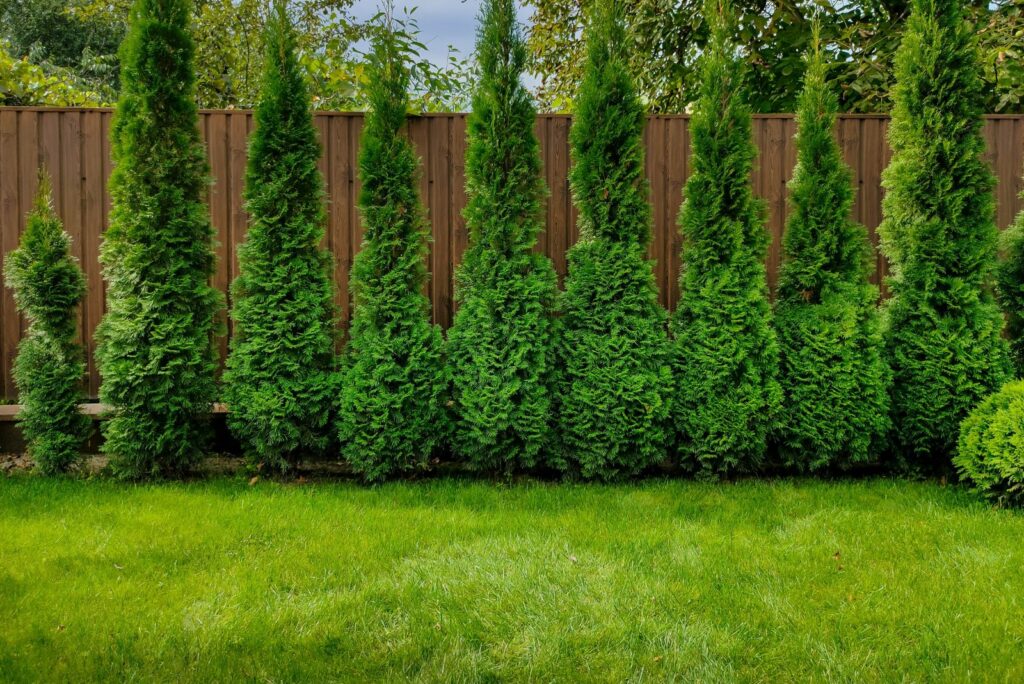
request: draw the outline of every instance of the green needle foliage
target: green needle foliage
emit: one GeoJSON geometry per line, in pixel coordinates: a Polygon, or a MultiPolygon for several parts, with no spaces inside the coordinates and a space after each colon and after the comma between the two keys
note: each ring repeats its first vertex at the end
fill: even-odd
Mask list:
{"type": "Polygon", "coordinates": [[[103,379],[100,398],[113,409],[104,425],[105,449],[117,474],[127,478],[183,473],[197,462],[208,444],[210,406],[216,395],[215,317],[223,297],[208,283],[216,265],[212,249],[213,231],[202,199],[208,187],[208,167],[199,132],[194,94],[193,43],[188,30],[191,3],[186,0],[137,0],[131,13],[130,28],[120,51],[122,91],[112,126],[112,153],[115,166],[110,182],[112,209],[101,257],[108,286],[107,313],[97,332],[97,358],[103,379]]]}
{"type": "Polygon", "coordinates": [[[534,131],[536,113],[529,94],[520,81],[527,55],[513,0],[486,0],[483,6],[477,52],[481,78],[473,99],[473,110],[468,119],[468,147],[466,165],[468,204],[465,214],[470,233],[469,246],[456,275],[458,309],[449,336],[448,354],[453,372],[454,404],[457,417],[453,438],[456,452],[477,470],[504,472],[535,466],[543,449],[550,444],[551,378],[554,362],[555,327],[552,315],[557,293],[557,278],[549,258],[533,251],[540,224],[541,203],[545,193],[538,143],[534,131]]]}
{"type": "Polygon", "coordinates": [[[1024,376],[1024,210],[1017,215],[1013,224],[1004,231],[1000,237],[1004,260],[999,264],[996,275],[998,299],[1006,315],[1006,323],[1011,353],[1017,377],[1024,376]]]}
{"type": "Polygon", "coordinates": [[[961,425],[957,455],[952,459],[960,476],[973,486],[974,490],[998,505],[1024,506],[1024,381],[1010,381],[1000,390],[987,398],[971,412],[961,425]]]}
{"type": "Polygon", "coordinates": [[[981,135],[983,91],[974,28],[963,20],[960,0],[915,0],[896,62],[896,83],[890,140],[894,156],[883,177],[887,193],[883,203],[884,219],[880,229],[884,251],[892,264],[891,297],[885,308],[885,350],[893,370],[892,405],[895,455],[898,467],[915,473],[947,469],[958,439],[960,422],[981,399],[1000,387],[1012,371],[1006,342],[1001,337],[1002,318],[989,287],[996,254],[997,233],[994,221],[993,176],[983,160],[984,142],[981,135]]]}
{"type": "Polygon", "coordinates": [[[333,385],[334,321],[331,255],[320,248],[325,222],[323,182],[317,165],[321,150],[313,123],[309,95],[296,54],[295,35],[282,0],[277,0],[274,16],[267,26],[263,92],[255,116],[257,126],[250,143],[245,193],[251,223],[246,240],[238,249],[241,274],[234,283],[232,316],[235,327],[224,379],[229,425],[252,461],[278,471],[293,467],[304,453],[321,453],[328,444],[333,385]]]}
{"type": "Polygon", "coordinates": [[[664,459],[667,437],[668,402],[671,389],[665,310],[658,303],[652,265],[646,256],[651,230],[651,217],[643,171],[644,108],[636,92],[623,53],[626,42],[620,3],[612,1],[597,6],[589,27],[587,64],[577,100],[570,142],[574,162],[570,180],[579,215],[580,240],[569,250],[560,356],[558,427],[563,444],[554,465],[587,478],[612,479],[634,474],[664,459]]]}
{"type": "Polygon", "coordinates": [[[49,177],[41,168],[37,196],[18,248],[9,253],[5,262],[6,283],[13,291],[16,306],[28,321],[27,334],[19,345],[13,373],[22,406],[19,421],[30,455],[41,472],[49,475],[68,471],[79,461],[82,444],[89,434],[90,419],[81,413],[79,405],[83,399],[82,380],[85,370],[82,351],[76,336],[76,311],[85,292],[85,279],[76,260],[70,253],[70,236],[65,232],[52,204],[52,191],[49,177]]]}
{"type": "Polygon", "coordinates": [[[778,413],[781,391],[778,382],[778,346],[771,319],[764,262],[768,241],[762,204],[754,198],[749,180],[757,150],[752,139],[751,114],[743,95],[743,68],[729,39],[728,9],[711,4],[706,13],[715,18],[711,43],[704,59],[702,92],[691,121],[693,172],[685,188],[679,222],[684,242],[682,251],[681,298],[671,325],[675,344],[673,358],[676,388],[672,413],[682,465],[705,478],[756,470],[764,460],[768,435],[778,413]]]}
{"type": "Polygon", "coordinates": [[[784,237],[785,259],[781,268],[777,297],[776,317],[781,359],[780,380],[783,390],[783,411],[778,431],[780,454],[788,467],[804,471],[830,467],[843,469],[872,460],[889,432],[888,369],[882,358],[882,336],[877,308],[878,290],[869,283],[870,245],[866,230],[849,218],[854,198],[851,176],[833,134],[838,100],[826,83],[827,67],[815,37],[797,113],[797,165],[789,185],[791,210],[784,237]]]}
{"type": "Polygon", "coordinates": [[[345,459],[367,480],[379,480],[391,475],[426,468],[432,452],[446,436],[448,373],[443,361],[441,329],[429,322],[429,302],[423,293],[426,277],[425,260],[427,239],[425,215],[417,190],[418,159],[409,139],[402,133],[408,104],[409,71],[406,62],[408,48],[388,26],[377,36],[368,66],[371,110],[367,113],[359,161],[362,188],[359,200],[365,231],[364,243],[354,262],[351,279],[354,307],[337,427],[345,459]]]}

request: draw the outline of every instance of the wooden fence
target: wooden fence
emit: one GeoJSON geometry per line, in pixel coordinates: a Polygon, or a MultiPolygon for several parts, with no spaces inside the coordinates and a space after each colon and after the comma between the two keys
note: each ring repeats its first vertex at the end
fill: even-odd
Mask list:
{"type": "MultiPolygon", "coordinates": [[[[111,111],[100,109],[0,108],[0,245],[4,254],[15,247],[35,191],[37,166],[44,165],[53,177],[55,201],[88,279],[88,292],[81,311],[82,341],[88,352],[88,391],[95,397],[100,379],[93,361],[92,334],[104,310],[104,286],[97,261],[110,201],[105,182],[111,170],[108,136],[111,111]]],[[[422,159],[421,194],[428,208],[433,239],[429,265],[432,275],[429,290],[435,320],[447,327],[453,315],[453,273],[466,246],[467,232],[461,213],[464,203],[465,116],[458,113],[411,117],[408,131],[422,159]]],[[[687,116],[651,116],[645,132],[654,224],[651,250],[663,304],[673,308],[678,300],[679,237],[675,222],[683,185],[689,173],[689,137],[687,116]]],[[[246,218],[242,200],[247,138],[253,125],[250,111],[205,111],[200,123],[208,148],[213,179],[208,200],[219,243],[215,285],[224,291],[239,271],[234,247],[245,238],[246,218]]],[[[348,272],[363,235],[355,203],[359,187],[356,161],[363,115],[355,113],[320,113],[314,118],[325,148],[321,163],[330,202],[326,244],[336,256],[337,304],[346,323],[349,315],[348,272]]],[[[769,282],[774,285],[786,212],[786,186],[795,162],[795,123],[792,115],[762,115],[754,118],[754,137],[761,154],[753,178],[755,192],[767,202],[769,230],[772,238],[768,261],[769,282]]],[[[540,236],[538,248],[550,255],[560,276],[566,272],[565,250],[577,241],[576,218],[567,182],[569,117],[542,114],[536,128],[543,150],[544,172],[550,193],[546,209],[546,229],[540,236]]],[[[866,115],[840,116],[836,133],[848,163],[853,167],[857,198],[852,214],[869,228],[873,242],[881,214],[880,173],[889,161],[886,117],[866,115]]],[[[1024,168],[1024,116],[990,116],[984,125],[989,159],[1000,180],[997,190],[999,227],[1006,227],[1020,208],[1021,173],[1024,168]]],[[[6,399],[16,396],[9,370],[24,326],[7,289],[0,297],[0,391],[6,399]]],[[[884,260],[878,255],[876,278],[886,270],[884,260]]]]}

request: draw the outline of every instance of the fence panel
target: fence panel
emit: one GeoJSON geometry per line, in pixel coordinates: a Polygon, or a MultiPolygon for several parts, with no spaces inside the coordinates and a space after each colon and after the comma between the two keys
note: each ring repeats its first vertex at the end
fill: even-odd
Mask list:
{"type": "MultiPolygon", "coordinates": [[[[110,205],[106,182],[111,170],[109,134],[111,112],[103,109],[0,108],[0,250],[5,254],[16,246],[36,190],[36,169],[43,164],[54,179],[55,204],[71,236],[89,283],[81,314],[81,337],[88,355],[88,392],[95,397],[100,380],[93,358],[95,328],[103,314],[105,289],[97,259],[110,205]]],[[[433,114],[410,118],[409,133],[422,160],[420,189],[429,213],[431,280],[427,288],[434,320],[447,327],[455,309],[454,277],[469,238],[462,212],[465,205],[465,114],[433,114]]],[[[356,206],[359,191],[358,146],[364,117],[358,113],[317,113],[315,122],[324,148],[321,163],[328,203],[325,245],[335,255],[336,300],[344,332],[351,313],[348,274],[364,235],[356,206]]],[[[207,145],[212,179],[207,199],[218,242],[218,267],[213,283],[226,293],[239,271],[235,247],[245,238],[247,219],[242,195],[248,138],[254,126],[251,111],[223,110],[202,112],[199,126],[207,145]]],[[[653,223],[651,253],[663,305],[672,308],[678,303],[679,237],[676,220],[690,166],[688,116],[650,116],[645,134],[653,223]]],[[[537,249],[550,255],[561,280],[566,272],[565,252],[579,237],[569,181],[569,117],[540,114],[536,125],[548,191],[537,249]]],[[[787,212],[787,187],[795,161],[795,119],[786,114],[754,116],[754,139],[760,153],[752,181],[756,194],[765,200],[771,241],[767,261],[769,283],[773,285],[782,256],[781,239],[787,212]]],[[[857,194],[852,216],[866,225],[876,247],[882,200],[881,175],[891,156],[886,139],[888,118],[875,115],[842,115],[835,133],[852,172],[857,194]]],[[[1024,168],[1024,116],[988,116],[984,127],[988,159],[1000,182],[996,191],[998,225],[1003,229],[1021,209],[1022,172],[1024,168]]],[[[0,294],[0,391],[7,400],[17,396],[9,370],[24,328],[8,289],[0,294]]],[[[876,255],[875,283],[886,273],[885,259],[876,255]]],[[[217,340],[222,355],[226,353],[227,341],[217,340]]]]}

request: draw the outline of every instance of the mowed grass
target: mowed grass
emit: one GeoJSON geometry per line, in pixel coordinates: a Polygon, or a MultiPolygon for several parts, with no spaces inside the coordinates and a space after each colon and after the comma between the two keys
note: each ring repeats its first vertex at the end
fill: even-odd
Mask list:
{"type": "Polygon", "coordinates": [[[797,480],[714,485],[666,480],[619,486],[490,483],[444,480],[366,488],[344,483],[284,484],[226,480],[131,487],[106,481],[58,481],[16,476],[0,482],[0,680],[5,681],[575,681],[1024,681],[1024,515],[988,509],[958,488],[885,480],[830,483],[797,480]]]}

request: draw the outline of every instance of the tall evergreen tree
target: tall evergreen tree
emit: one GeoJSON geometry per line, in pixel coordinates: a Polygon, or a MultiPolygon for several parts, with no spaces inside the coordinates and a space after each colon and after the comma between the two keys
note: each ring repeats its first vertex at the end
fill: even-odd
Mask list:
{"type": "Polygon", "coordinates": [[[112,154],[115,166],[110,182],[112,209],[101,255],[107,282],[107,314],[99,326],[97,358],[103,380],[100,398],[111,407],[110,419],[104,423],[105,447],[114,468],[124,478],[180,473],[194,465],[207,446],[210,406],[216,395],[215,317],[223,298],[209,283],[215,264],[212,227],[202,199],[208,184],[208,167],[199,132],[194,94],[193,43],[188,31],[190,8],[189,0],[136,0],[120,54],[122,90],[112,126],[112,154]]]}
{"type": "MultiPolygon", "coordinates": [[[[997,294],[999,302],[1006,315],[1006,323],[1012,359],[1017,377],[1024,377],[1024,210],[1016,216],[1014,223],[1005,230],[1000,237],[1003,259],[997,268],[997,294]]],[[[1024,200],[1024,192],[1020,196],[1024,200]]]]}
{"type": "Polygon", "coordinates": [[[362,247],[354,262],[351,278],[354,308],[339,410],[338,431],[345,459],[367,480],[379,480],[393,474],[427,468],[431,453],[446,436],[448,373],[443,361],[441,329],[429,322],[429,303],[423,292],[426,276],[425,261],[427,240],[425,212],[417,192],[418,157],[403,131],[408,103],[407,45],[399,40],[389,24],[377,35],[369,62],[370,107],[364,128],[359,163],[362,186],[359,202],[366,234],[362,247]]]}
{"type": "Polygon", "coordinates": [[[692,158],[693,172],[685,188],[679,223],[683,235],[681,297],[671,325],[675,341],[673,360],[676,390],[673,402],[673,419],[682,463],[703,478],[758,469],[765,457],[768,434],[778,413],[781,392],[778,382],[778,344],[773,330],[764,263],[768,241],[762,204],[754,198],[749,180],[757,149],[752,140],[751,112],[744,99],[742,65],[729,38],[728,8],[710,3],[705,13],[714,18],[712,39],[704,58],[702,91],[691,120],[692,158]]]}
{"type": "Polygon", "coordinates": [[[888,369],[883,360],[877,288],[869,283],[870,244],[865,228],[849,219],[854,197],[850,174],[833,134],[838,100],[827,84],[827,69],[816,33],[797,113],[797,165],[789,185],[791,209],[784,238],[785,258],[781,269],[777,294],[776,320],[781,354],[780,383],[783,389],[783,410],[779,428],[779,450],[786,465],[803,471],[828,467],[845,468],[876,457],[889,431],[888,369]]]}
{"type": "Polygon", "coordinates": [[[665,312],[658,303],[652,265],[645,255],[651,238],[651,216],[643,167],[644,108],[636,92],[623,53],[626,42],[620,3],[610,0],[598,5],[589,25],[587,64],[575,107],[576,114],[570,137],[572,156],[571,187],[579,213],[580,240],[569,250],[560,345],[558,428],[563,443],[555,465],[588,478],[611,479],[638,472],[664,459],[671,377],[665,312]]]}
{"type": "Polygon", "coordinates": [[[66,472],[79,461],[82,444],[88,436],[91,420],[80,412],[79,405],[83,399],[82,382],[85,371],[83,356],[76,334],[76,311],[85,292],[85,278],[70,251],[70,236],[65,232],[52,204],[52,192],[49,176],[40,168],[38,192],[18,248],[9,253],[5,261],[6,284],[13,290],[15,303],[28,322],[27,334],[19,345],[13,373],[22,406],[19,421],[30,455],[41,472],[48,474],[66,472]]]}
{"type": "Polygon", "coordinates": [[[884,219],[880,229],[884,251],[892,264],[891,291],[884,318],[886,352],[893,371],[892,404],[895,455],[900,466],[913,471],[948,469],[962,419],[979,400],[1000,387],[1011,373],[1007,345],[1001,337],[1002,318],[988,286],[995,261],[997,234],[994,221],[993,176],[983,159],[984,143],[981,135],[983,90],[974,29],[964,21],[962,3],[957,0],[915,0],[896,62],[896,83],[890,135],[893,157],[883,176],[887,193],[883,203],[884,219]]]}
{"type": "Polygon", "coordinates": [[[527,55],[513,0],[484,0],[477,49],[480,77],[468,122],[468,146],[466,162],[468,204],[465,214],[470,235],[468,249],[457,273],[456,296],[460,306],[449,334],[449,357],[452,368],[456,419],[454,438],[455,450],[475,468],[494,472],[533,467],[549,442],[555,325],[552,316],[558,285],[550,259],[533,251],[540,224],[541,203],[544,193],[538,142],[534,133],[536,111],[521,78],[527,55]]]}
{"type": "Polygon", "coordinates": [[[229,425],[252,460],[278,470],[290,468],[306,453],[322,452],[328,442],[334,350],[334,322],[331,254],[320,248],[325,220],[323,182],[317,165],[321,150],[313,123],[310,99],[296,55],[295,36],[283,0],[276,0],[274,15],[267,25],[263,91],[255,116],[257,126],[250,142],[245,194],[251,225],[245,242],[237,249],[241,274],[234,283],[232,316],[235,324],[224,380],[229,425]]]}

